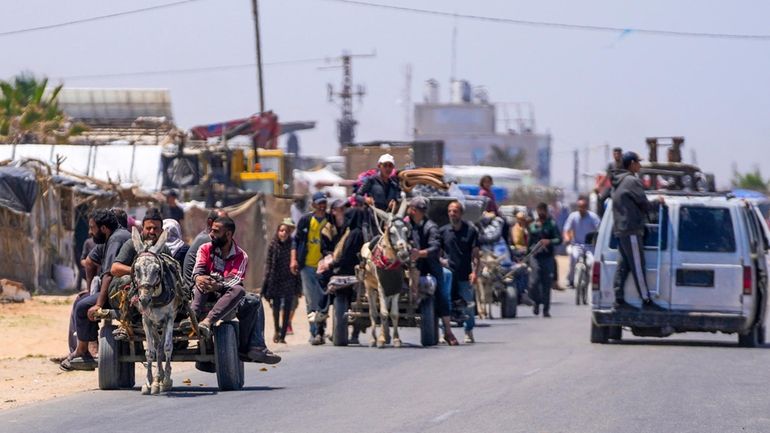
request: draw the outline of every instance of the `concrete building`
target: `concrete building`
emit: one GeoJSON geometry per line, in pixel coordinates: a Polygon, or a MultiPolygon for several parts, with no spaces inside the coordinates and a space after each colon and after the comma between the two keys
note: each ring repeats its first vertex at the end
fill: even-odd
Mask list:
{"type": "Polygon", "coordinates": [[[450,100],[447,104],[439,101],[438,83],[434,80],[429,80],[426,85],[424,102],[414,105],[414,139],[419,140],[443,140],[445,144],[444,159],[446,164],[461,165],[483,165],[510,166],[519,159],[524,165],[510,168],[530,169],[538,182],[547,186],[550,182],[551,135],[538,133],[535,128],[534,114],[531,104],[522,103],[496,104],[490,102],[486,93],[482,88],[472,89],[468,81],[453,81],[450,100]],[[514,117],[509,116],[512,111],[514,117]],[[499,128],[505,132],[498,132],[499,128]]]}

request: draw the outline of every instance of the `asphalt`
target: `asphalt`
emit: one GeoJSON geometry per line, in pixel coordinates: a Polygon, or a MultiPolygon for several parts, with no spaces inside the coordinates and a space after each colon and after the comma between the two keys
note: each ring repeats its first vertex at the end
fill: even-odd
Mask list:
{"type": "Polygon", "coordinates": [[[486,320],[475,330],[476,344],[457,347],[420,348],[416,329],[403,330],[406,347],[381,349],[365,347],[300,346],[283,353],[285,360],[274,368],[247,364],[245,389],[233,392],[217,392],[215,375],[195,372],[175,376],[175,388],[165,396],[143,396],[136,390],[86,392],[0,413],[0,432],[20,432],[256,432],[694,432],[770,432],[770,398],[768,394],[770,347],[752,349],[738,348],[736,335],[680,334],[665,339],[635,338],[625,330],[623,342],[599,345],[589,343],[589,307],[573,305],[573,292],[556,293],[552,319],[533,317],[529,309],[520,309],[520,318],[508,320],[486,320]],[[182,383],[185,378],[192,380],[189,386],[182,383]]]}

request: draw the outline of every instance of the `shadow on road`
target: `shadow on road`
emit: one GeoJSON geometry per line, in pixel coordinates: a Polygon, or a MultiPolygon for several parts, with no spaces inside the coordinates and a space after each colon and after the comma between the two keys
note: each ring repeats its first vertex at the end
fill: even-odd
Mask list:
{"type": "MultiPolygon", "coordinates": [[[[664,340],[641,339],[637,340],[626,340],[610,342],[608,345],[633,346],[670,346],[693,347],[721,347],[726,348],[749,349],[739,346],[736,342],[697,340],[664,340]]],[[[755,349],[770,349],[770,344],[766,344],[755,347],[755,349]]]]}
{"type": "MultiPolygon", "coordinates": [[[[221,392],[217,387],[211,387],[189,386],[191,387],[175,388],[165,394],[168,398],[186,398],[206,396],[215,395],[221,392]]],[[[286,389],[283,387],[257,386],[245,386],[240,391],[273,391],[286,389]]],[[[238,391],[232,391],[237,393],[238,391]]]]}

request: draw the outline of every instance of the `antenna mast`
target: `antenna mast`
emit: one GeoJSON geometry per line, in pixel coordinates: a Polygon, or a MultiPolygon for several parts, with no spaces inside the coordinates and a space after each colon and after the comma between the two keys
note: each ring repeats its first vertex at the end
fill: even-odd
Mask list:
{"type": "Polygon", "coordinates": [[[335,59],[341,61],[341,66],[343,74],[340,92],[335,92],[332,85],[328,83],[328,96],[330,102],[334,102],[337,97],[340,101],[341,115],[337,122],[338,128],[338,139],[340,146],[340,153],[344,146],[354,142],[355,136],[355,126],[358,124],[353,115],[353,97],[358,95],[360,103],[366,92],[362,85],[358,85],[356,89],[353,89],[352,66],[352,58],[357,57],[375,57],[374,53],[370,54],[356,55],[343,52],[343,55],[335,59]]]}

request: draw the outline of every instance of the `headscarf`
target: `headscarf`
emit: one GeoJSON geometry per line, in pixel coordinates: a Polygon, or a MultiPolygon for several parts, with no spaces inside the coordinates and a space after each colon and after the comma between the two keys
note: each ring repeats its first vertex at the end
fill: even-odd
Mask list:
{"type": "Polygon", "coordinates": [[[166,245],[170,250],[173,257],[184,245],[184,242],[181,238],[181,228],[179,224],[176,220],[172,219],[165,219],[162,223],[165,230],[167,230],[168,234],[166,245]]]}

